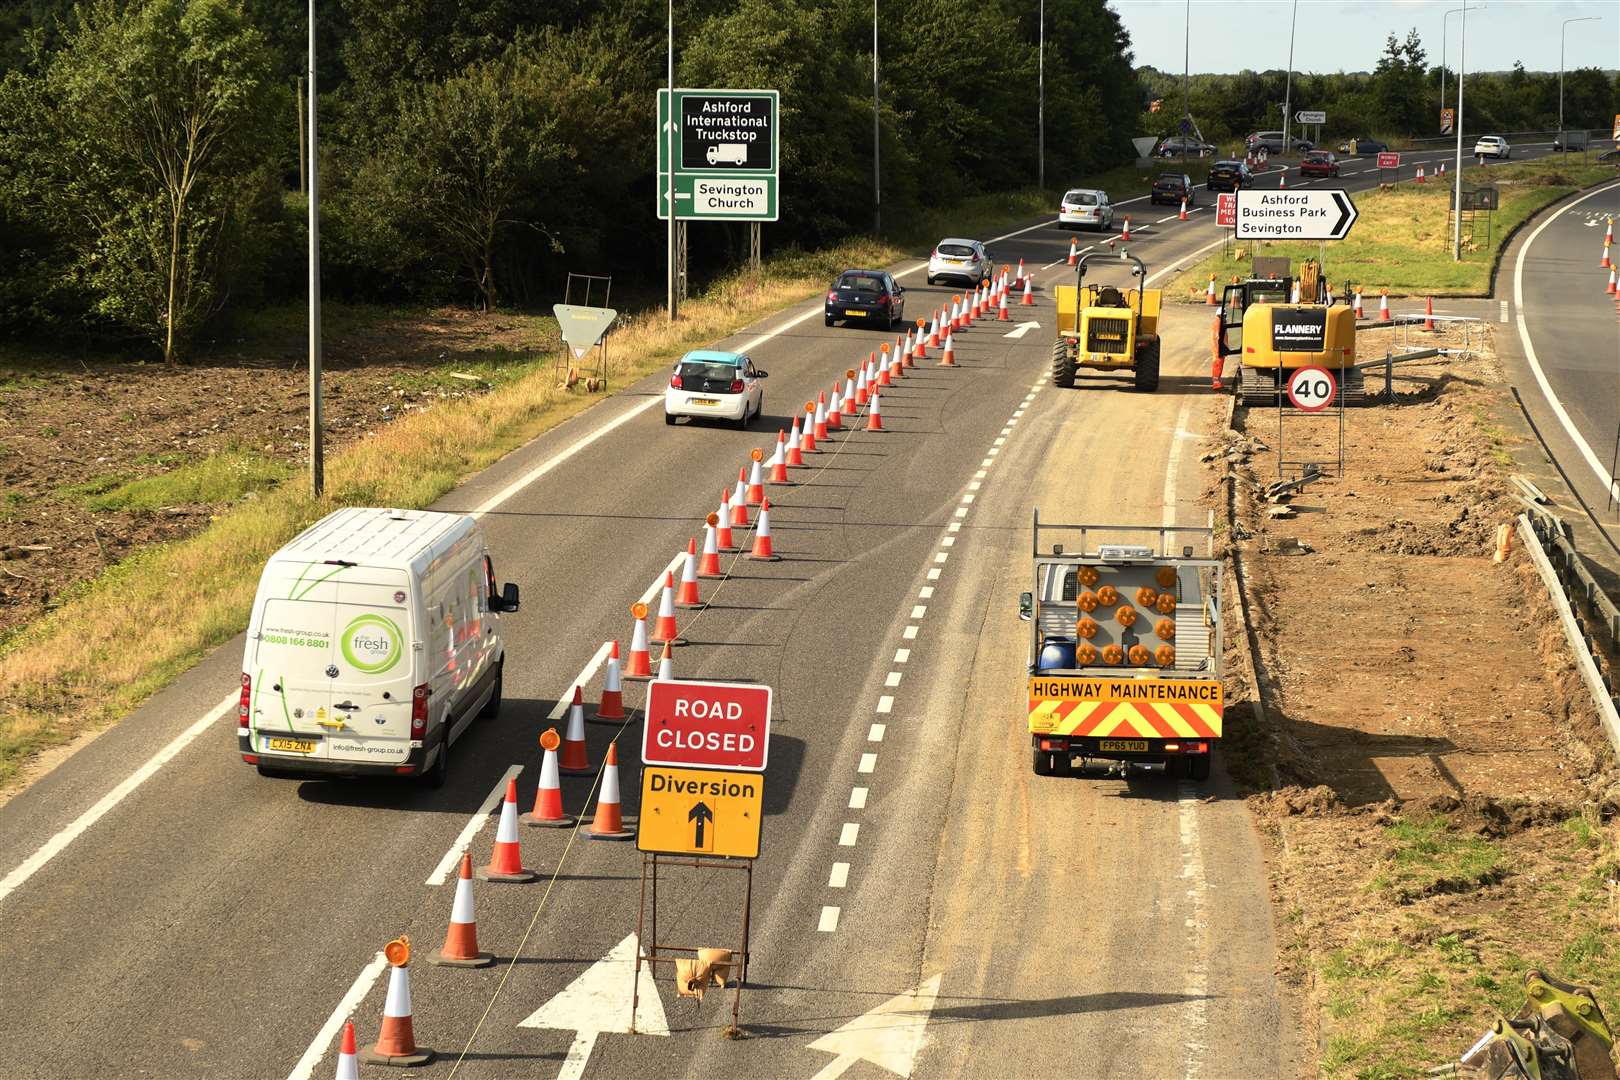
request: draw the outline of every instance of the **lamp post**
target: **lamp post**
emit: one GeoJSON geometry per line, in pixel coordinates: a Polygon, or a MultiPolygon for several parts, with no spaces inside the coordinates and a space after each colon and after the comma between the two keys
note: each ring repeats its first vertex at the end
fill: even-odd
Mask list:
{"type": "Polygon", "coordinates": [[[1039,22],[1038,35],[1038,188],[1044,191],[1045,187],[1044,177],[1045,165],[1044,142],[1044,0],[1040,0],[1038,18],[1039,22]]]}
{"type": "Polygon", "coordinates": [[[1184,77],[1183,81],[1184,103],[1182,124],[1177,126],[1181,127],[1183,168],[1186,168],[1188,138],[1191,132],[1190,99],[1189,92],[1190,57],[1190,10],[1191,0],[1187,0],[1184,21],[1184,77]]]}
{"type": "Polygon", "coordinates": [[[1563,108],[1564,90],[1565,30],[1569,24],[1582,21],[1602,21],[1600,16],[1568,18],[1562,21],[1560,39],[1559,103],[1558,118],[1559,145],[1565,145],[1564,138],[1564,112],[1563,108]]]}
{"type": "Polygon", "coordinates": [[[1464,88],[1466,69],[1466,18],[1468,6],[1465,0],[1460,8],[1460,28],[1458,94],[1457,114],[1455,119],[1456,139],[1453,204],[1453,259],[1458,262],[1461,258],[1460,235],[1461,213],[1460,191],[1461,193],[1464,88]]]}
{"type": "Polygon", "coordinates": [[[669,321],[674,322],[677,317],[677,220],[675,182],[675,134],[677,121],[677,101],[675,97],[675,76],[673,26],[673,0],[667,0],[667,60],[668,112],[666,128],[661,134],[666,142],[668,174],[666,180],[667,214],[667,304],[669,321]]]}
{"type": "Polygon", "coordinates": [[[1283,108],[1283,143],[1281,154],[1286,157],[1291,149],[1291,91],[1292,65],[1297,17],[1298,0],[1293,0],[1290,28],[1290,39],[1287,76],[1285,87],[1285,100],[1283,108]]]}
{"type": "Polygon", "coordinates": [[[323,439],[320,257],[319,252],[319,198],[316,100],[316,39],[315,0],[308,0],[307,11],[308,28],[307,115],[308,169],[307,223],[308,237],[308,359],[310,470],[312,495],[319,500],[324,490],[324,454],[323,439]]]}
{"type": "Polygon", "coordinates": [[[881,200],[880,165],[879,70],[878,11],[878,0],[873,0],[872,46],[873,52],[872,76],[873,80],[873,136],[874,236],[881,236],[881,200]]]}

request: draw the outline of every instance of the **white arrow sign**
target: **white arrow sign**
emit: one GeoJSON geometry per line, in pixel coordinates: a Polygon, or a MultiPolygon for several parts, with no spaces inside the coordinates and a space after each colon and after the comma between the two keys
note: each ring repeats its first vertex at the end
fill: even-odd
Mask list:
{"type": "Polygon", "coordinates": [[[812,1042],[808,1048],[836,1055],[835,1059],[817,1073],[813,1080],[835,1080],[859,1061],[867,1061],[901,1077],[910,1077],[924,1043],[925,1030],[937,997],[942,977],[941,972],[926,980],[913,990],[894,997],[871,1011],[812,1042]]]}
{"type": "Polygon", "coordinates": [[[1359,214],[1348,194],[1342,189],[1284,190],[1251,189],[1238,189],[1236,196],[1236,239],[1292,240],[1312,240],[1345,239],[1359,214]]]}
{"type": "Polygon", "coordinates": [[[1014,330],[1003,335],[1004,338],[1019,339],[1026,335],[1031,330],[1038,329],[1040,325],[1037,321],[1026,321],[1018,323],[1014,330]]]}
{"type": "MultiPolygon", "coordinates": [[[[577,1080],[582,1077],[597,1037],[602,1033],[630,1034],[631,988],[636,955],[636,936],[632,933],[549,1001],[519,1023],[520,1027],[575,1031],[576,1035],[558,1076],[560,1080],[577,1080]]],[[[669,1036],[666,1017],[650,965],[643,965],[637,981],[639,1004],[635,1034],[669,1036]]]]}

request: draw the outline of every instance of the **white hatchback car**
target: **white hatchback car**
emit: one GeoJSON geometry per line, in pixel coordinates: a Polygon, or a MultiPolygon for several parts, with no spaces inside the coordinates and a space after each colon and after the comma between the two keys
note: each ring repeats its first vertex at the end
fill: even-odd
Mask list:
{"type": "Polygon", "coordinates": [[[1484,136],[1479,138],[1475,145],[1473,152],[1476,157],[1493,157],[1504,160],[1511,158],[1511,147],[1505,139],[1499,136],[1484,136]]]}
{"type": "Polygon", "coordinates": [[[665,393],[665,424],[674,424],[678,416],[717,418],[731,421],[739,428],[746,428],[751,420],[761,415],[763,407],[763,380],[769,373],[755,367],[749,357],[736,353],[711,350],[697,350],[686,353],[675,366],[665,393]]]}
{"type": "Polygon", "coordinates": [[[1059,221],[1060,228],[1073,229],[1088,227],[1103,230],[1111,228],[1114,216],[1114,210],[1106,191],[1098,189],[1072,189],[1064,195],[1060,206],[1059,221]]]}
{"type": "Polygon", "coordinates": [[[992,274],[992,260],[984,244],[979,241],[965,238],[947,238],[940,241],[931,252],[925,278],[930,286],[947,279],[963,281],[973,287],[992,274]]]}

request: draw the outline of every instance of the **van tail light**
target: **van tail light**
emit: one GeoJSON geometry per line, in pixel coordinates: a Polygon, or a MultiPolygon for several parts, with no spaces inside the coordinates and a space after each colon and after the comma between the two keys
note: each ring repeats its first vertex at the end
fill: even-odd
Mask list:
{"type": "Polygon", "coordinates": [[[418,736],[425,732],[428,718],[428,700],[431,693],[430,684],[423,683],[414,687],[412,695],[411,729],[413,736],[418,736]]]}
{"type": "Polygon", "coordinates": [[[836,290],[830,290],[827,297],[828,302],[837,302],[838,298],[838,294],[836,290]]]}
{"type": "Polygon", "coordinates": [[[239,716],[239,729],[244,730],[250,728],[251,694],[251,678],[249,674],[244,672],[241,679],[241,687],[238,712],[239,716]]]}
{"type": "Polygon", "coordinates": [[[744,382],[740,379],[734,379],[731,384],[729,393],[741,393],[744,389],[744,382]]]}
{"type": "Polygon", "coordinates": [[[678,373],[673,375],[670,380],[670,387],[676,389],[682,389],[682,381],[680,376],[678,373]]]}

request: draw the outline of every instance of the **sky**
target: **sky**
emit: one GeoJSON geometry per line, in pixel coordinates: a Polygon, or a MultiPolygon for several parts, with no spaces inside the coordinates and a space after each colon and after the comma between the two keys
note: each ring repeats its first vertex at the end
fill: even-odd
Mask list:
{"type": "MultiPolygon", "coordinates": [[[[1602,21],[1570,24],[1565,31],[1565,69],[1581,67],[1620,68],[1620,5],[1611,0],[1484,0],[1481,10],[1470,0],[1467,21],[1467,70],[1508,70],[1517,59],[1529,70],[1558,71],[1561,22],[1571,17],[1600,16],[1602,21]]],[[[1408,30],[1416,27],[1433,66],[1440,61],[1443,12],[1459,7],[1463,0],[1299,0],[1294,45],[1294,70],[1318,72],[1372,70],[1390,31],[1403,41],[1408,30]]],[[[1288,59],[1292,0],[1191,0],[1190,71],[1219,73],[1286,68],[1288,59]]],[[[1130,35],[1136,64],[1177,72],[1183,71],[1187,0],[1110,0],[1130,35]]],[[[1445,19],[1448,64],[1456,70],[1460,14],[1445,19]]]]}

